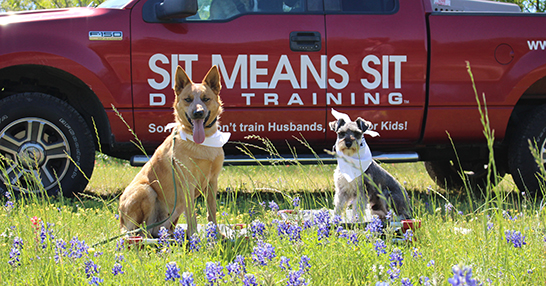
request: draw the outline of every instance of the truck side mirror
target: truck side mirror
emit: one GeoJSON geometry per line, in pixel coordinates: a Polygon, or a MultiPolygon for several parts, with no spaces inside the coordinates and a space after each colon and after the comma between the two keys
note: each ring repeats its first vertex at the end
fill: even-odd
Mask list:
{"type": "Polygon", "coordinates": [[[164,0],[161,2],[159,2],[154,5],[154,8],[157,19],[162,20],[167,20],[181,18],[185,18],[196,14],[198,9],[197,0],[164,0]]]}

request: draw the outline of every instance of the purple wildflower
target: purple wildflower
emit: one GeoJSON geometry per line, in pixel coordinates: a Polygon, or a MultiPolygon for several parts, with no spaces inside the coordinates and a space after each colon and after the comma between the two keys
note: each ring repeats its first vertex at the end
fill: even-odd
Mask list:
{"type": "Polygon", "coordinates": [[[427,267],[430,267],[435,265],[435,261],[431,259],[427,264],[427,267]]]}
{"type": "Polygon", "coordinates": [[[399,268],[394,267],[388,270],[387,269],[387,274],[389,274],[389,278],[392,280],[397,280],[399,278],[400,270],[399,268]]]}
{"type": "Polygon", "coordinates": [[[66,247],[67,243],[62,239],[58,239],[56,240],[55,241],[55,252],[54,259],[56,263],[59,263],[61,261],[61,257],[65,255],[66,253],[66,247]]]}
{"type": "Polygon", "coordinates": [[[404,241],[411,242],[412,242],[413,235],[413,231],[410,229],[408,229],[404,234],[404,241]]]}
{"type": "Polygon", "coordinates": [[[195,286],[193,275],[192,273],[188,272],[184,272],[180,280],[180,284],[183,286],[195,286]]]}
{"type": "Polygon", "coordinates": [[[300,206],[300,198],[299,196],[294,198],[293,197],[292,203],[294,208],[296,208],[300,206]]]}
{"type": "Polygon", "coordinates": [[[179,273],[180,270],[176,263],[177,262],[170,262],[166,264],[165,282],[166,281],[173,281],[173,283],[177,279],[181,277],[179,273]]]}
{"type": "Polygon", "coordinates": [[[12,266],[19,266],[20,264],[20,256],[21,254],[20,249],[21,249],[23,245],[23,241],[19,237],[15,237],[14,240],[12,247],[9,253],[9,258],[11,259],[7,262],[12,266]]]}
{"type": "Polygon", "coordinates": [[[250,226],[250,230],[253,238],[262,237],[262,239],[265,235],[265,224],[258,220],[256,220],[252,222],[250,226]]]}
{"type": "Polygon", "coordinates": [[[234,261],[234,262],[229,263],[226,267],[227,272],[228,270],[228,275],[232,276],[238,276],[242,271],[241,267],[239,263],[234,261]]]}
{"type": "Polygon", "coordinates": [[[88,261],[84,263],[85,267],[85,271],[87,278],[90,278],[94,276],[94,274],[98,274],[99,272],[100,267],[91,260],[88,260],[88,261]]]}
{"type": "Polygon", "coordinates": [[[246,274],[243,279],[243,285],[246,286],[258,286],[258,284],[256,278],[253,274],[246,274]]]}
{"type": "Polygon", "coordinates": [[[487,230],[490,231],[494,226],[495,225],[491,222],[488,222],[487,225],[487,230]]]}
{"type": "Polygon", "coordinates": [[[112,269],[112,274],[115,276],[119,274],[124,274],[124,271],[122,271],[122,265],[118,263],[115,263],[112,269]]]}
{"type": "Polygon", "coordinates": [[[189,241],[190,251],[194,252],[198,252],[200,249],[200,243],[201,241],[199,237],[195,232],[189,239],[189,241]]]}
{"type": "Polygon", "coordinates": [[[310,267],[311,269],[311,264],[309,263],[310,259],[308,256],[304,255],[302,255],[299,265],[300,267],[299,271],[305,273],[309,272],[310,267]]]}
{"type": "Polygon", "coordinates": [[[421,276],[420,278],[419,276],[419,284],[427,286],[431,286],[430,280],[429,278],[425,276],[421,276]]]}
{"type": "Polygon", "coordinates": [[[91,278],[89,282],[90,285],[97,285],[97,286],[101,284],[101,283],[105,280],[96,276],[95,276],[91,277],[91,278]]]}
{"type": "Polygon", "coordinates": [[[300,271],[290,271],[287,276],[288,281],[287,282],[287,286],[299,286],[308,285],[308,284],[302,276],[303,273],[300,271]]]}
{"type": "Polygon", "coordinates": [[[289,263],[290,259],[284,256],[283,255],[280,259],[280,268],[283,270],[291,270],[291,267],[289,263]]]}
{"type": "Polygon", "coordinates": [[[374,244],[374,249],[376,250],[378,257],[381,254],[386,254],[386,245],[381,239],[377,239],[375,243],[374,244]]]}
{"type": "Polygon", "coordinates": [[[452,211],[454,207],[451,203],[447,203],[446,205],[445,203],[445,209],[446,213],[448,213],[452,211]]]}
{"type": "Polygon", "coordinates": [[[175,240],[178,245],[182,245],[184,243],[185,237],[185,232],[182,226],[177,225],[174,230],[173,232],[173,236],[175,240]]]}
{"type": "Polygon", "coordinates": [[[270,201],[269,203],[269,207],[272,211],[277,212],[279,209],[279,207],[277,203],[273,201],[270,201]]]}
{"type": "Polygon", "coordinates": [[[166,247],[169,247],[169,243],[170,244],[168,240],[169,235],[168,231],[165,227],[161,226],[158,232],[159,240],[158,240],[160,245],[162,245],[166,247]]]}
{"type": "Polygon", "coordinates": [[[390,255],[389,260],[391,261],[390,265],[391,267],[395,267],[397,266],[401,267],[403,263],[403,258],[402,251],[399,249],[397,248],[396,247],[390,255]]]}
{"type": "Polygon", "coordinates": [[[525,241],[525,236],[522,236],[521,232],[517,231],[513,230],[515,231],[506,230],[505,233],[506,239],[508,243],[513,243],[514,247],[516,248],[520,248],[527,243],[525,241]]]}
{"type": "Polygon", "coordinates": [[[207,242],[209,242],[210,243],[215,241],[218,237],[218,232],[216,224],[215,224],[212,222],[208,222],[206,226],[206,234],[207,242]]]}
{"type": "Polygon", "coordinates": [[[234,262],[238,263],[240,265],[242,272],[242,273],[246,273],[246,270],[245,257],[241,255],[237,255],[235,259],[234,258],[234,262]]]}
{"type": "Polygon", "coordinates": [[[454,265],[452,269],[454,275],[453,277],[448,279],[448,282],[454,286],[463,286],[463,285],[473,286],[482,285],[476,279],[472,279],[472,269],[469,267],[464,267],[461,269],[458,265],[454,265]]]}
{"type": "Polygon", "coordinates": [[[223,271],[223,267],[222,267],[220,262],[216,263],[212,262],[207,262],[206,265],[205,274],[211,286],[215,285],[213,284],[219,285],[222,280],[221,280],[225,275],[223,271]]]}
{"type": "Polygon", "coordinates": [[[80,241],[77,236],[74,236],[69,242],[71,246],[67,254],[68,257],[75,259],[83,257],[83,255],[88,253],[89,245],[88,247],[84,240],[80,241]]]}
{"type": "Polygon", "coordinates": [[[413,286],[413,285],[410,279],[408,278],[402,278],[401,281],[401,285],[404,286],[413,286]]]}
{"type": "Polygon", "coordinates": [[[379,217],[374,215],[372,218],[372,221],[366,226],[365,231],[369,231],[372,235],[375,234],[381,234],[382,232],[383,224],[380,218],[379,217]]]}
{"type": "Polygon", "coordinates": [[[418,248],[413,248],[412,255],[413,258],[418,258],[422,257],[422,253],[420,252],[418,248]]]}
{"type": "Polygon", "coordinates": [[[260,265],[265,266],[267,265],[267,260],[271,261],[275,256],[275,252],[274,248],[271,244],[263,242],[264,241],[259,240],[257,244],[258,245],[254,247],[252,254],[252,259],[260,265]]]}

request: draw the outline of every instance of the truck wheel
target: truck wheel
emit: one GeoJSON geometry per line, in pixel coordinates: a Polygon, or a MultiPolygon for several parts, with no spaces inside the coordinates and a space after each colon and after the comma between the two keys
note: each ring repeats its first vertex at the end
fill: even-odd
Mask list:
{"type": "Polygon", "coordinates": [[[546,104],[531,111],[527,117],[520,122],[509,140],[509,170],[512,175],[514,181],[521,192],[525,192],[532,197],[542,197],[546,191],[544,187],[546,174],[541,174],[540,170],[540,166],[535,159],[530,149],[530,143],[534,148],[538,148],[540,164],[545,165],[546,153],[546,104]]]}
{"type": "MultiPolygon", "coordinates": [[[[462,167],[453,161],[428,161],[424,163],[426,171],[432,179],[434,181],[442,188],[448,190],[463,190],[465,186],[461,172],[462,169],[468,187],[469,187],[478,195],[482,196],[482,191],[485,190],[488,184],[495,184],[495,177],[492,175],[490,181],[487,180],[487,164],[483,162],[464,163],[462,167]]],[[[505,174],[505,170],[497,170],[497,184],[501,181],[505,174]]]]}
{"type": "Polygon", "coordinates": [[[95,150],[90,130],[81,115],[67,103],[55,97],[41,93],[20,93],[0,100],[0,189],[12,190],[19,193],[46,193],[50,195],[55,195],[62,191],[63,195],[69,197],[84,190],[93,171],[95,150]]]}

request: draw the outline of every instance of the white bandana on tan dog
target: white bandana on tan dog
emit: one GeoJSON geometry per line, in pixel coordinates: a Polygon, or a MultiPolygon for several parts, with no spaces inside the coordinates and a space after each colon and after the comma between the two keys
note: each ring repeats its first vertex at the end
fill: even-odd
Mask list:
{"type": "MultiPolygon", "coordinates": [[[[210,136],[205,138],[204,142],[199,145],[201,145],[211,147],[223,147],[228,141],[230,137],[231,133],[227,132],[223,132],[219,130],[217,130],[214,134],[210,136]]],[[[179,130],[179,134],[181,139],[186,141],[190,141],[194,142],[193,137],[192,135],[186,133],[179,130]]],[[[173,129],[171,128],[175,128],[179,125],[176,123],[170,123],[166,125],[166,130],[173,129]]]]}
{"type": "MultiPolygon", "coordinates": [[[[361,144],[359,148],[359,152],[351,156],[347,156],[335,148],[341,139],[337,138],[336,143],[334,147],[336,150],[336,157],[338,165],[338,168],[340,172],[349,183],[366,171],[371,164],[373,160],[371,152],[364,138],[364,133],[373,137],[379,136],[379,133],[371,130],[367,130],[363,133],[363,137],[361,139],[361,144]]],[[[337,120],[342,119],[347,122],[351,122],[352,121],[348,115],[343,113],[338,112],[332,109],[332,114],[337,120]]]]}

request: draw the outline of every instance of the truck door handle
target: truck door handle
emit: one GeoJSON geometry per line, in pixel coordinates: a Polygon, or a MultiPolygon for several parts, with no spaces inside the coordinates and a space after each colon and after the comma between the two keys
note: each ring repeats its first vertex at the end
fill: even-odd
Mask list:
{"type": "Polygon", "coordinates": [[[319,32],[307,31],[296,31],[290,33],[290,47],[292,51],[313,52],[321,50],[321,35],[319,32]]]}

